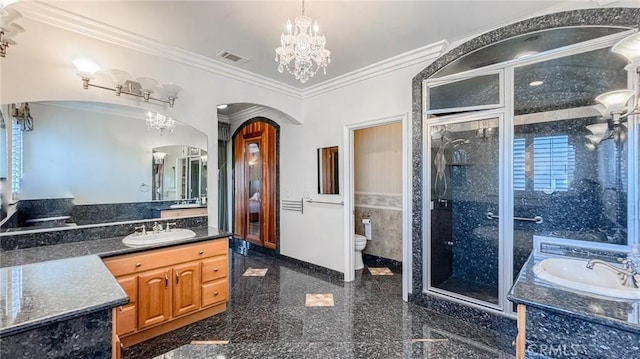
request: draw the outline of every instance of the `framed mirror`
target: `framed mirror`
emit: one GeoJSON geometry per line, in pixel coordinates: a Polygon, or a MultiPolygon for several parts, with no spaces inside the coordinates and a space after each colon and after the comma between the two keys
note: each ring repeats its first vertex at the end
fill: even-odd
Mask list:
{"type": "Polygon", "coordinates": [[[318,194],[339,194],[339,153],[338,146],[332,146],[330,147],[319,148],[317,151],[318,167],[318,194]]]}

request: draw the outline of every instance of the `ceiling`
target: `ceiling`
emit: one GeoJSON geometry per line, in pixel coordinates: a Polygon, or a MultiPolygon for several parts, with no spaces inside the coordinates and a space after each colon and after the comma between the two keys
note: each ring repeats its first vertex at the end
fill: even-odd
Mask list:
{"type": "Polygon", "coordinates": [[[224,50],[249,58],[247,63],[231,65],[281,83],[304,89],[400,54],[443,40],[452,43],[530,16],[566,5],[567,1],[327,1],[306,1],[306,14],[318,22],[327,40],[327,47],[332,53],[326,76],[321,72],[304,84],[299,83],[290,73],[278,73],[274,49],[279,46],[279,37],[288,18],[292,20],[301,12],[301,1],[237,1],[49,1],[48,5],[175,47],[227,63],[215,55],[224,50]]]}

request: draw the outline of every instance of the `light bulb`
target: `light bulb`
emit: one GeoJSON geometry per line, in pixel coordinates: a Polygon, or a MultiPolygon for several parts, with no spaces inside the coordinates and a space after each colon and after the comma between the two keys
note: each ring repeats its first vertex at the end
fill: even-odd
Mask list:
{"type": "Polygon", "coordinates": [[[98,65],[91,60],[87,58],[75,58],[72,62],[76,69],[78,73],[81,77],[87,77],[92,78],[93,76],[100,68],[98,65]]]}

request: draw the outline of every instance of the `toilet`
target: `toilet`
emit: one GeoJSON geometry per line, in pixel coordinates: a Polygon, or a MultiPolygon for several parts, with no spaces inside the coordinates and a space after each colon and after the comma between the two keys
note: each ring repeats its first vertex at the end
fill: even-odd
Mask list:
{"type": "Polygon", "coordinates": [[[362,223],[364,227],[365,236],[357,234],[354,234],[355,250],[354,254],[355,270],[359,270],[364,268],[364,264],[362,256],[362,252],[366,246],[367,240],[371,240],[371,224],[370,219],[363,219],[362,223]]]}

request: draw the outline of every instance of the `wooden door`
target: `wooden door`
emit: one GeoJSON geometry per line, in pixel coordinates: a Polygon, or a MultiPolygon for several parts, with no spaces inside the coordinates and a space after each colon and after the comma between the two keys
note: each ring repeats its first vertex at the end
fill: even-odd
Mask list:
{"type": "Polygon", "coordinates": [[[119,336],[132,332],[136,330],[136,319],[137,291],[138,278],[135,274],[131,276],[128,276],[117,278],[118,282],[128,296],[129,298],[129,303],[117,308],[115,313],[116,327],[116,334],[119,336]]]}
{"type": "Polygon", "coordinates": [[[171,298],[170,279],[171,271],[168,267],[163,269],[145,272],[138,276],[138,328],[140,329],[154,325],[169,320],[171,315],[171,298]]]}
{"type": "Polygon", "coordinates": [[[200,285],[200,262],[189,263],[173,267],[174,276],[173,305],[173,313],[174,317],[198,310],[201,306],[200,285]]]}
{"type": "Polygon", "coordinates": [[[234,236],[271,249],[276,249],[276,200],[277,173],[276,128],[265,122],[253,122],[238,130],[234,136],[234,236]]]}

